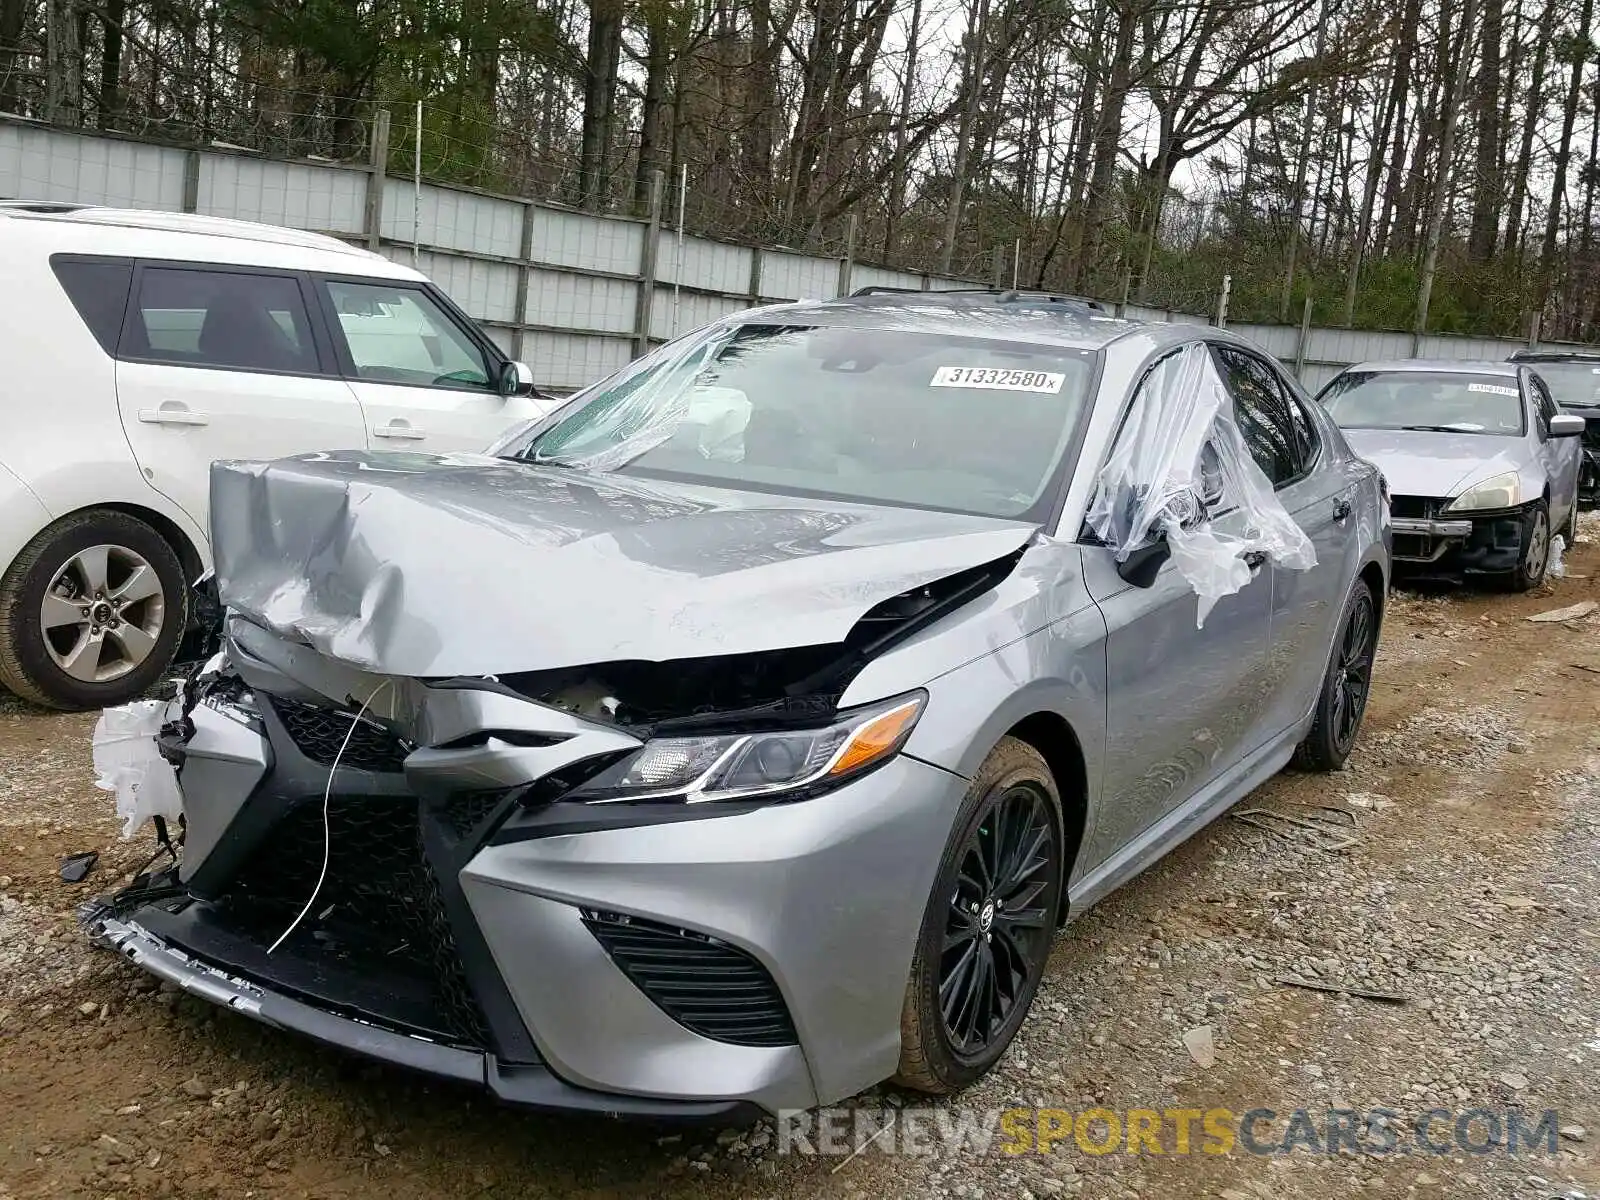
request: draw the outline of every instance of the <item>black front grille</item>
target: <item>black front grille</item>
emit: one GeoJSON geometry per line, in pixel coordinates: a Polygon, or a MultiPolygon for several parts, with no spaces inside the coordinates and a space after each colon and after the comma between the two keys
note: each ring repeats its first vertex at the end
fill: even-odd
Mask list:
{"type": "Polygon", "coordinates": [[[1434,517],[1440,504],[1439,499],[1422,497],[1396,495],[1391,497],[1391,517],[1402,519],[1430,519],[1434,517]]]}
{"type": "Polygon", "coordinates": [[[379,725],[364,718],[357,720],[356,714],[277,697],[270,702],[296,747],[309,759],[323,766],[332,766],[337,758],[341,766],[375,772],[400,772],[409,749],[402,740],[379,725]]]}
{"type": "Polygon", "coordinates": [[[747,953],[706,935],[625,915],[584,910],[581,919],[622,972],[656,1005],[689,1030],[714,1040],[746,1046],[771,1047],[797,1044],[798,1038],[778,987],[767,971],[747,953]]]}
{"type": "Polygon", "coordinates": [[[281,953],[328,954],[355,968],[365,961],[384,971],[402,971],[428,984],[436,1032],[473,1046],[486,1046],[484,1019],[467,983],[435,874],[422,851],[417,801],[409,796],[334,795],[329,799],[325,834],[321,797],[302,802],[284,817],[235,879],[225,899],[239,926],[275,940],[316,890],[326,846],[329,864],[314,906],[281,953]]]}

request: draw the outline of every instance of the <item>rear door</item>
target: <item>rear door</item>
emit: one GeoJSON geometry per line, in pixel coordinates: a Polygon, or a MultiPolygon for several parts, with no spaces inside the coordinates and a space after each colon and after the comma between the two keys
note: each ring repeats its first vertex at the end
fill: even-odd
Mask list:
{"type": "Polygon", "coordinates": [[[139,466],[150,483],[184,509],[203,528],[208,528],[209,465],[219,458],[269,459],[318,450],[363,449],[367,444],[360,406],[334,368],[329,348],[319,339],[312,320],[308,281],[296,273],[214,265],[138,263],[117,349],[116,386],[122,425],[139,466]]]}
{"type": "Polygon", "coordinates": [[[1317,563],[1305,572],[1272,563],[1273,588],[1270,651],[1265,682],[1271,693],[1270,733],[1276,734],[1296,723],[1309,711],[1324,675],[1334,629],[1343,609],[1357,557],[1356,481],[1342,470],[1336,455],[1324,452],[1317,424],[1301,394],[1265,356],[1231,345],[1216,344],[1211,348],[1231,397],[1235,419],[1255,461],[1273,485],[1279,501],[1314,544],[1317,563]]]}
{"type": "MultiPolygon", "coordinates": [[[[1261,687],[1269,650],[1272,575],[1265,567],[1252,568],[1252,580],[1238,592],[1220,599],[1197,628],[1198,597],[1169,560],[1163,564],[1152,586],[1143,589],[1122,581],[1109,547],[1085,545],[1085,584],[1101,608],[1107,624],[1106,656],[1108,680],[1106,748],[1102,799],[1093,833],[1092,863],[1096,865],[1173,811],[1225,771],[1231,771],[1261,740],[1267,697],[1261,687]]],[[[1211,516],[1219,532],[1242,532],[1242,512],[1215,512],[1211,516]]],[[[1147,374],[1132,403],[1149,403],[1148,391],[1160,377],[1147,374]]],[[[1137,423],[1125,420],[1123,437],[1137,423]]]]}
{"type": "Polygon", "coordinates": [[[501,359],[423,284],[400,281],[322,277],[316,284],[335,342],[340,365],[360,403],[374,447],[438,452],[483,450],[509,426],[541,412],[529,397],[502,397],[497,388],[501,359]]]}

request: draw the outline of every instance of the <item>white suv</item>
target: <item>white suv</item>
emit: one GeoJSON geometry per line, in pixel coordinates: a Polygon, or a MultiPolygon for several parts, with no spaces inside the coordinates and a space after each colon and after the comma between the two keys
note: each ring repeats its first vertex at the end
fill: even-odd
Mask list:
{"type": "Polygon", "coordinates": [[[0,616],[0,685],[27,699],[59,708],[93,708],[121,702],[147,689],[169,665],[189,620],[189,586],[209,569],[208,465],[218,458],[264,459],[317,450],[388,447],[428,451],[481,450],[511,425],[539,415],[554,403],[536,395],[528,368],[507,358],[423,275],[331,237],[201,216],[13,203],[0,209],[0,616]]]}

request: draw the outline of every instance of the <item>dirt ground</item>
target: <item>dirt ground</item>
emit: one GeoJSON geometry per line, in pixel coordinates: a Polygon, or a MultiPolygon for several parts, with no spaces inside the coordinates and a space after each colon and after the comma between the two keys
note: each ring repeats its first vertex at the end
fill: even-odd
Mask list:
{"type": "MultiPolygon", "coordinates": [[[[1284,774],[1061,934],[1029,1024],[998,1069],[934,1118],[1035,1105],[1068,1110],[1274,1109],[1259,1141],[1277,1142],[1292,1111],[1389,1110],[1402,1139],[1417,1114],[1441,1108],[1440,1138],[1462,1110],[1559,1116],[1555,1148],[1384,1154],[1302,1144],[1289,1154],[1175,1152],[1169,1127],[1163,1153],[1093,1153],[1069,1135],[1047,1155],[937,1138],[925,1154],[887,1154],[892,1135],[847,1158],[783,1154],[773,1129],[689,1130],[534,1116],[498,1108],[473,1094],[340,1057],[177,994],[86,945],[72,921],[73,907],[143,859],[145,842],[119,843],[109,798],[91,787],[87,716],[41,715],[0,696],[0,1196],[372,1196],[970,1197],[1575,1197],[1600,1195],[1600,617],[1536,624],[1528,616],[1600,596],[1600,524],[1588,520],[1564,579],[1529,597],[1465,592],[1392,598],[1365,730],[1348,770],[1329,777],[1284,774]],[[102,864],[84,885],[58,881],[58,856],[98,848],[102,864]],[[1281,983],[1284,978],[1399,997],[1390,1001],[1281,983]]],[[[884,1090],[855,1101],[867,1116],[925,1102],[884,1090]]]]}

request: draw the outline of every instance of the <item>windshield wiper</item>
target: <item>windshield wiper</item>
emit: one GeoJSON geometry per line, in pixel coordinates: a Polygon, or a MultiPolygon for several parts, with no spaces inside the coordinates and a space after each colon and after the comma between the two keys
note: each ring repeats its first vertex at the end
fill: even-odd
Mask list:
{"type": "Polygon", "coordinates": [[[1410,424],[1399,427],[1404,430],[1409,431],[1443,432],[1458,433],[1477,433],[1486,432],[1485,427],[1469,423],[1458,423],[1456,424],[1410,424]]]}

